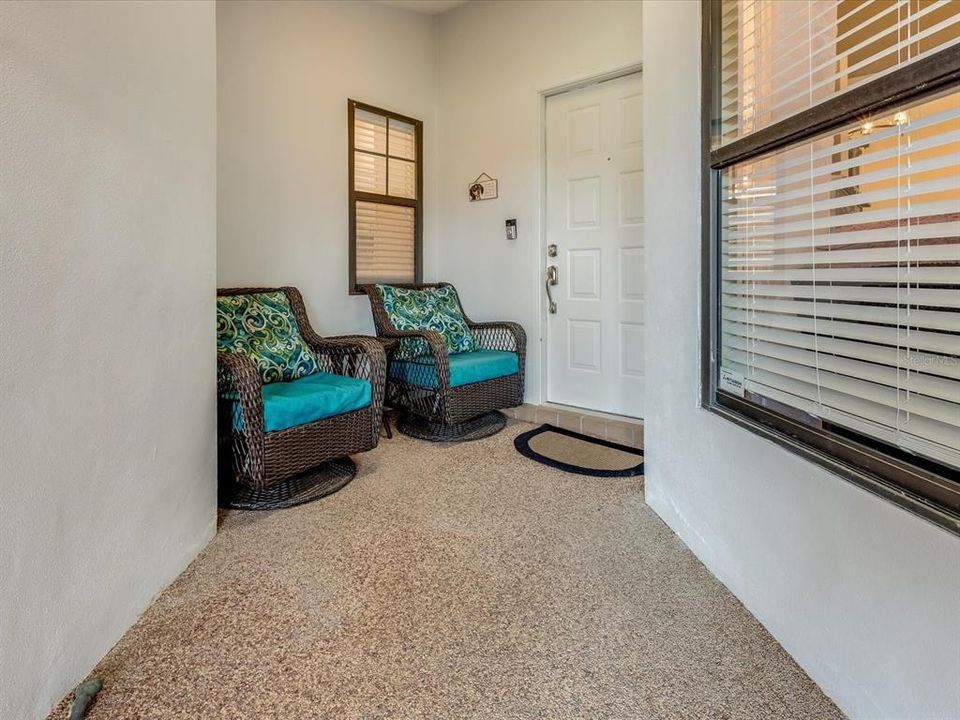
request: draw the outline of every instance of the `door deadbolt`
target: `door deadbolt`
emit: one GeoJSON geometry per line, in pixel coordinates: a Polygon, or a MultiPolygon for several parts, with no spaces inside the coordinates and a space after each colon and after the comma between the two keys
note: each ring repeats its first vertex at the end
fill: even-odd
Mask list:
{"type": "Polygon", "coordinates": [[[547,253],[548,257],[556,257],[558,254],[557,244],[549,244],[547,248],[547,253]]]}

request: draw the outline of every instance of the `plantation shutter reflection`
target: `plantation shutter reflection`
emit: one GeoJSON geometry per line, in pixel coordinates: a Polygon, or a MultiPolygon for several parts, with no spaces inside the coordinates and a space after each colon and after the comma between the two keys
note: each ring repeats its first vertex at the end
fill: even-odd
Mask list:
{"type": "Polygon", "coordinates": [[[934,53],[960,41],[960,2],[955,0],[722,0],[720,11],[720,130],[713,143],[722,145],[784,119],[875,78],[934,53]]]}
{"type": "Polygon", "coordinates": [[[356,283],[395,282],[413,282],[415,271],[415,223],[414,208],[358,201],[356,205],[356,283]]]}
{"type": "Polygon", "coordinates": [[[406,121],[387,111],[361,107],[352,101],[350,105],[353,133],[351,156],[353,183],[351,198],[353,270],[351,285],[377,283],[408,283],[417,281],[420,210],[419,188],[422,169],[419,160],[419,149],[421,125],[418,121],[406,121]]]}
{"type": "Polygon", "coordinates": [[[947,465],[960,469],[960,92],[956,91],[721,171],[721,323],[720,354],[721,376],[741,378],[747,398],[784,414],[800,413],[805,422],[837,425],[947,465]]]}

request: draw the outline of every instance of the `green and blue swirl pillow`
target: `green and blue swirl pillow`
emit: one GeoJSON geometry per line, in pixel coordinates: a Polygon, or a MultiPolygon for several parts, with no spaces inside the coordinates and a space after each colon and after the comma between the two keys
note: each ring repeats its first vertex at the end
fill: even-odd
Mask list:
{"type": "MultiPolygon", "coordinates": [[[[477,342],[463,315],[455,289],[451,286],[435,288],[409,289],[380,284],[376,287],[383,301],[384,310],[396,330],[434,330],[443,337],[449,354],[471,352],[477,349],[477,342]]],[[[404,338],[400,342],[394,356],[398,360],[424,356],[430,354],[429,346],[424,338],[404,338]]]]}
{"type": "Polygon", "coordinates": [[[319,362],[314,352],[301,337],[298,325],[286,294],[282,291],[275,292],[217,296],[217,351],[238,353],[253,359],[264,384],[288,381],[311,375],[319,370],[319,362]]]}

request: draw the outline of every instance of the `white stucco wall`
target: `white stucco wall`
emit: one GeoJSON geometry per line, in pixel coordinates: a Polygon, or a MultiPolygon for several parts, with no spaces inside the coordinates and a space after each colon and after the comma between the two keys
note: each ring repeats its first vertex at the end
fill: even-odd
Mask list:
{"type": "Polygon", "coordinates": [[[542,125],[540,92],[641,63],[641,3],[637,1],[571,1],[472,2],[440,15],[440,180],[437,197],[440,209],[439,278],[456,284],[468,313],[476,320],[508,319],[522,323],[528,334],[526,398],[531,402],[541,402],[541,356],[540,327],[542,286],[538,279],[544,263],[540,255],[540,222],[542,125]],[[467,186],[483,171],[499,180],[499,200],[476,203],[468,202],[467,186]],[[505,240],[504,223],[507,218],[518,218],[518,240],[505,240]]]}
{"type": "Polygon", "coordinates": [[[699,408],[700,148],[700,2],[661,0],[644,2],[645,161],[647,316],[645,459],[647,501],[706,564],[727,585],[851,718],[922,720],[960,719],[960,539],[753,434],[699,408]]]}
{"type": "Polygon", "coordinates": [[[437,73],[436,18],[370,2],[290,2],[282,1],[218,2],[217,17],[219,120],[218,282],[220,286],[295,285],[301,289],[312,322],[321,335],[374,331],[367,297],[348,295],[348,171],[347,98],[352,98],[424,121],[424,278],[436,277],[436,193],[437,73]]]}
{"type": "Polygon", "coordinates": [[[216,520],[214,303],[215,225],[215,18],[209,2],[4,2],[0,4],[0,719],[29,720],[41,717],[94,666],[159,591],[174,579],[214,533],[216,520]]]}
{"type": "Polygon", "coordinates": [[[216,284],[297,284],[321,333],[370,330],[367,301],[347,296],[346,97],[353,97],[424,119],[426,141],[425,274],[457,283],[471,316],[519,320],[530,332],[530,400],[539,401],[540,91],[644,61],[647,284],[647,501],[852,718],[960,718],[960,540],[699,408],[699,3],[693,0],[648,1],[638,2],[477,2],[433,18],[363,3],[220,3],[216,27],[211,3],[0,3],[0,577],[0,718],[38,718],[80,678],[209,539],[215,528],[213,290],[216,284]],[[483,170],[500,179],[500,201],[470,205],[465,185],[483,170]],[[503,220],[519,218],[519,240],[504,240],[503,220]],[[218,247],[215,243],[217,177],[220,185],[218,247]],[[218,92],[220,161],[215,159],[218,92]]]}

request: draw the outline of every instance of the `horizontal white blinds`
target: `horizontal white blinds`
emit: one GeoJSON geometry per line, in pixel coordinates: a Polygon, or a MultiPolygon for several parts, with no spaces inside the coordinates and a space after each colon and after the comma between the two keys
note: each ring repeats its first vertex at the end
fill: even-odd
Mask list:
{"type": "Polygon", "coordinates": [[[353,116],[353,190],[363,194],[364,199],[354,198],[355,229],[354,258],[356,284],[412,282],[416,280],[416,263],[417,211],[408,201],[417,199],[421,169],[418,161],[418,126],[373,111],[355,108],[353,116]]]}
{"type": "Polygon", "coordinates": [[[415,277],[415,213],[413,208],[387,204],[356,201],[356,283],[391,282],[413,282],[415,277]]]}
{"type": "Polygon", "coordinates": [[[960,469],[960,92],[953,92],[759,159],[723,170],[721,184],[721,366],[724,375],[740,379],[752,399],[777,409],[793,409],[960,469]]]}
{"type": "Polygon", "coordinates": [[[389,154],[394,157],[410,160],[416,160],[416,135],[414,125],[391,119],[389,122],[389,154]]]}
{"type": "Polygon", "coordinates": [[[355,190],[384,195],[387,191],[387,157],[375,155],[357,151],[354,155],[354,178],[355,190]]]}
{"type": "Polygon", "coordinates": [[[382,115],[356,108],[354,116],[354,147],[359,150],[383,154],[387,154],[387,118],[382,115]]]}
{"type": "Polygon", "coordinates": [[[357,151],[354,162],[354,184],[357,191],[416,200],[417,186],[416,163],[391,157],[390,158],[357,151]]]}
{"type": "Polygon", "coordinates": [[[389,162],[388,187],[388,195],[411,199],[416,199],[416,163],[390,157],[389,162]]]}
{"type": "Polygon", "coordinates": [[[356,109],[354,117],[354,145],[353,151],[354,174],[354,189],[357,191],[408,199],[416,199],[417,193],[416,130],[413,125],[367,111],[356,109]]]}
{"type": "Polygon", "coordinates": [[[721,145],[796,114],[841,93],[960,41],[960,2],[954,0],[725,0],[721,3],[720,131],[714,142],[721,145]]]}

